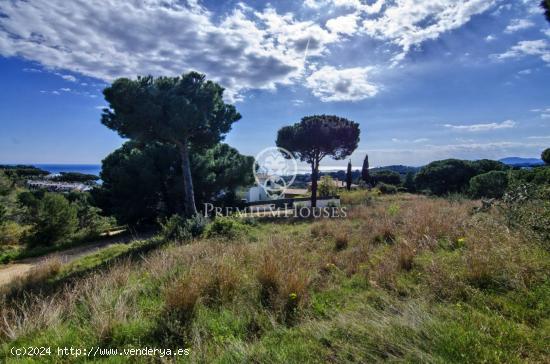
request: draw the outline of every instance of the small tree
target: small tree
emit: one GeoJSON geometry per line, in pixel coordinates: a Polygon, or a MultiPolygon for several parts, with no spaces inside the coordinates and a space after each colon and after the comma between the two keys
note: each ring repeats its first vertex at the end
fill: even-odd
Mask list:
{"type": "Polygon", "coordinates": [[[346,158],[356,149],[359,141],[359,124],[341,117],[329,115],[315,115],[302,118],[301,122],[297,123],[293,125],[284,127],[279,130],[276,142],[277,146],[285,149],[291,152],[301,160],[310,164],[312,173],[312,187],[311,206],[316,208],[317,192],[317,187],[320,161],[326,156],[339,160],[346,158]]]}
{"type": "Polygon", "coordinates": [[[330,176],[326,175],[321,178],[319,185],[319,196],[322,197],[336,196],[338,193],[338,188],[335,183],[334,179],[330,176]]]}
{"type": "Polygon", "coordinates": [[[197,214],[191,173],[189,150],[191,145],[197,149],[210,147],[221,141],[224,135],[231,129],[231,125],[242,117],[236,111],[235,107],[224,103],[222,98],[224,89],[216,83],[206,80],[204,75],[195,72],[191,72],[180,77],[138,77],[136,81],[125,78],[119,79],[103,91],[110,108],[103,111],[101,122],[109,128],[116,131],[123,137],[145,142],[167,142],[176,146],[181,157],[183,183],[185,190],[184,205],[187,215],[197,214]]]}
{"type": "Polygon", "coordinates": [[[362,179],[365,183],[365,184],[369,184],[370,182],[369,167],[369,163],[368,156],[366,153],[365,158],[363,164],[361,173],[362,179]]]}
{"type": "Polygon", "coordinates": [[[550,165],[550,148],[546,148],[541,154],[541,159],[546,163],[544,164],[550,165]]]}
{"type": "Polygon", "coordinates": [[[36,215],[32,217],[33,224],[31,240],[31,245],[51,245],[68,238],[74,233],[78,225],[77,214],[75,207],[71,205],[67,199],[62,195],[55,193],[46,193],[42,199],[38,203],[36,215]]]}
{"type": "Polygon", "coordinates": [[[349,192],[351,190],[352,180],[352,168],[351,159],[348,163],[346,177],[346,188],[349,192]]]}
{"type": "Polygon", "coordinates": [[[405,189],[406,187],[407,192],[411,192],[411,193],[416,191],[416,188],[414,178],[414,173],[412,172],[408,172],[406,175],[404,185],[405,189]]]}

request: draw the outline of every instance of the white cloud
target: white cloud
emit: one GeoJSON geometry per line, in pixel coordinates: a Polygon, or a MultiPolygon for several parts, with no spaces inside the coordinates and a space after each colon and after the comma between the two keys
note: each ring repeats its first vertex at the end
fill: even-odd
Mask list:
{"type": "Polygon", "coordinates": [[[491,55],[491,57],[497,60],[515,59],[520,58],[526,56],[539,56],[544,62],[550,63],[550,47],[549,43],[545,40],[541,39],[542,40],[535,40],[521,41],[519,42],[504,53],[491,55]]]}
{"type": "Polygon", "coordinates": [[[392,138],[392,142],[413,143],[422,143],[426,142],[430,140],[429,138],[420,138],[412,140],[404,139],[392,138]]]}
{"type": "Polygon", "coordinates": [[[329,19],[326,24],[326,26],[331,32],[343,34],[350,35],[356,32],[357,26],[358,16],[355,14],[350,14],[342,16],[335,18],[329,19]]]}
{"type": "Polygon", "coordinates": [[[513,19],[510,24],[506,27],[505,32],[508,33],[513,33],[522,30],[527,29],[534,26],[535,24],[531,21],[527,19],[513,19]]]}
{"type": "Polygon", "coordinates": [[[401,47],[403,52],[395,57],[396,62],[403,59],[405,55],[412,47],[420,44],[427,40],[437,39],[443,33],[459,28],[468,22],[473,16],[484,12],[491,8],[496,2],[495,0],[465,0],[461,1],[449,0],[398,0],[392,6],[388,4],[382,16],[376,18],[363,20],[363,29],[367,34],[375,38],[391,42],[401,47]]]}
{"type": "Polygon", "coordinates": [[[380,12],[383,6],[388,4],[386,0],[378,0],[371,4],[366,4],[360,0],[305,0],[304,3],[305,6],[310,8],[317,9],[330,6],[351,9],[358,11],[364,12],[368,14],[376,14],[380,12]]]}
{"type": "Polygon", "coordinates": [[[451,129],[456,130],[474,132],[478,132],[494,130],[503,129],[514,128],[517,123],[511,120],[507,120],[500,123],[491,123],[481,124],[463,125],[459,125],[445,124],[444,126],[451,129]]]}
{"type": "Polygon", "coordinates": [[[77,80],[77,78],[71,75],[58,75],[63,79],[67,81],[74,82],[78,81],[77,80]]]}
{"type": "Polygon", "coordinates": [[[430,140],[429,138],[419,138],[412,141],[415,143],[421,143],[426,142],[430,140]]]}
{"type": "Polygon", "coordinates": [[[331,66],[325,66],[320,69],[312,73],[306,80],[306,86],[311,89],[313,94],[318,97],[324,102],[339,101],[357,101],[376,96],[379,90],[378,86],[370,82],[368,78],[368,73],[374,69],[371,67],[360,67],[344,69],[337,69],[331,66]]]}
{"type": "Polygon", "coordinates": [[[491,42],[497,39],[496,38],[494,35],[489,35],[484,39],[488,42],[491,42]]]}
{"type": "MultiPolygon", "coordinates": [[[[273,89],[280,84],[290,84],[303,74],[306,45],[310,56],[319,56],[327,53],[327,46],[340,40],[340,36],[311,21],[299,21],[291,14],[280,14],[270,7],[258,12],[242,4],[228,14],[217,17],[194,2],[189,5],[166,0],[127,1],[79,0],[70,1],[54,0],[37,0],[30,2],[0,2],[0,55],[21,57],[41,63],[45,68],[70,71],[110,82],[117,77],[134,77],[139,74],[176,75],[192,70],[201,71],[227,88],[229,95],[238,98],[238,93],[248,89],[273,89]]],[[[73,81],[74,76],[63,75],[64,80],[73,81]]],[[[342,27],[336,20],[333,26],[342,27]]]]}
{"type": "Polygon", "coordinates": [[[532,73],[532,70],[530,69],[526,69],[518,71],[518,74],[521,75],[528,75],[532,73]]]}
{"type": "Polygon", "coordinates": [[[541,139],[550,139],[550,135],[548,136],[530,136],[526,138],[529,139],[536,139],[534,140],[541,139]]]}

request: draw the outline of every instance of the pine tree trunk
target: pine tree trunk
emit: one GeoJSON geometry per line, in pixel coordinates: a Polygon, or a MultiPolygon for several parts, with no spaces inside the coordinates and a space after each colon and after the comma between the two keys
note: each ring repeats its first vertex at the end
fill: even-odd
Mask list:
{"type": "Polygon", "coordinates": [[[311,207],[313,208],[317,207],[317,194],[318,168],[318,164],[314,161],[312,165],[312,185],[311,194],[312,192],[311,199],[311,207]]]}
{"type": "Polygon", "coordinates": [[[189,153],[188,148],[187,142],[179,142],[176,143],[180,153],[182,166],[182,172],[184,184],[184,207],[186,215],[190,217],[198,213],[195,204],[193,184],[190,167],[189,153]]]}

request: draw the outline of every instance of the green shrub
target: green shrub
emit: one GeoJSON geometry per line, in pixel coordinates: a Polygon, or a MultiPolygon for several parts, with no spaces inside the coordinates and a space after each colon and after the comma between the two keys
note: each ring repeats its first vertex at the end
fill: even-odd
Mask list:
{"type": "Polygon", "coordinates": [[[484,197],[489,198],[501,198],[504,194],[508,185],[508,173],[503,171],[492,171],[487,173],[481,174],[474,177],[470,180],[469,193],[473,198],[480,198],[484,197]]]}
{"type": "Polygon", "coordinates": [[[78,230],[81,236],[84,238],[90,239],[99,237],[101,233],[115,225],[114,218],[102,216],[102,210],[99,208],[93,205],[90,193],[72,192],[66,197],[76,209],[78,222],[78,230]]]}
{"type": "Polygon", "coordinates": [[[249,227],[241,222],[233,218],[225,217],[217,217],[213,222],[206,227],[205,231],[206,237],[222,237],[233,238],[247,231],[248,231],[249,227]]]}
{"type": "Polygon", "coordinates": [[[11,186],[11,182],[9,179],[1,169],[0,172],[0,196],[5,196],[9,194],[12,188],[11,186]]]}
{"type": "Polygon", "coordinates": [[[514,170],[511,175],[511,184],[519,184],[526,183],[540,185],[547,184],[545,185],[550,185],[550,168],[546,167],[535,167],[537,168],[527,169],[514,170]]]}
{"type": "Polygon", "coordinates": [[[318,189],[318,193],[319,197],[325,197],[334,196],[338,195],[338,188],[335,183],[334,179],[330,176],[327,175],[322,177],[319,183],[318,189]]]}
{"type": "Polygon", "coordinates": [[[399,173],[389,170],[384,170],[371,174],[371,179],[372,183],[376,185],[380,183],[382,183],[390,185],[394,185],[396,186],[401,184],[401,178],[399,173]]]}
{"type": "Polygon", "coordinates": [[[185,219],[179,215],[173,215],[163,223],[161,221],[161,234],[164,239],[168,240],[187,241],[202,234],[206,225],[207,221],[202,215],[198,214],[191,218],[185,219]]]}
{"type": "Polygon", "coordinates": [[[550,165],[550,148],[546,148],[541,154],[541,159],[546,163],[544,164],[550,165]]]}
{"type": "Polygon", "coordinates": [[[33,225],[29,242],[34,246],[43,245],[54,245],[62,240],[67,239],[74,233],[78,225],[77,212],[75,207],[62,195],[54,193],[46,193],[42,199],[38,201],[36,215],[31,217],[33,225]]]}
{"type": "Polygon", "coordinates": [[[15,222],[11,221],[5,221],[4,223],[0,223],[0,245],[14,245],[20,243],[22,237],[24,232],[24,228],[15,222]]]}
{"type": "Polygon", "coordinates": [[[518,184],[511,187],[503,197],[504,205],[504,212],[507,218],[508,225],[512,227],[521,227],[532,233],[537,237],[547,244],[545,248],[550,249],[548,242],[550,242],[550,185],[518,184]]]}
{"type": "Polygon", "coordinates": [[[381,182],[379,182],[376,186],[380,191],[381,193],[386,194],[394,194],[398,192],[398,190],[396,186],[388,184],[381,182]]]}

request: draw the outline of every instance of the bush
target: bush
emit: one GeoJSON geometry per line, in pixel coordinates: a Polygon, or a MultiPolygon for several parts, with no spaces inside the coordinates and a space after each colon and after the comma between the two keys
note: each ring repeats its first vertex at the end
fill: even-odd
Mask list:
{"type": "Polygon", "coordinates": [[[68,195],[67,198],[76,209],[78,222],[78,229],[81,236],[88,239],[97,238],[103,232],[114,225],[114,218],[105,217],[101,215],[102,210],[97,207],[93,206],[91,197],[89,193],[73,192],[68,195]]]}
{"type": "Polygon", "coordinates": [[[475,198],[480,198],[484,197],[489,198],[501,198],[504,194],[508,185],[508,173],[503,171],[492,171],[487,173],[481,174],[474,177],[470,180],[469,194],[475,198]]]}
{"type": "Polygon", "coordinates": [[[398,192],[398,188],[396,186],[380,182],[376,186],[380,191],[381,193],[386,194],[394,194],[398,192]]]}
{"type": "Polygon", "coordinates": [[[75,231],[78,225],[77,213],[76,209],[63,195],[52,193],[46,193],[42,199],[38,201],[36,215],[31,217],[33,224],[31,232],[31,238],[29,242],[34,246],[41,245],[53,245],[64,239],[69,238],[75,231]]]}
{"type": "Polygon", "coordinates": [[[448,159],[446,160],[434,161],[423,167],[417,174],[415,178],[416,188],[421,190],[428,189],[435,195],[443,195],[456,192],[463,193],[468,189],[470,180],[472,177],[492,171],[503,171],[509,169],[506,165],[498,161],[486,160],[470,161],[454,159],[448,159]]]}
{"type": "Polygon", "coordinates": [[[211,237],[220,237],[233,238],[249,230],[248,226],[237,220],[233,218],[225,217],[217,217],[213,222],[206,227],[205,231],[205,235],[210,238],[211,237]]]}
{"type": "Polygon", "coordinates": [[[15,222],[11,221],[7,221],[0,224],[0,245],[14,245],[20,243],[21,238],[24,232],[24,228],[15,222]]]}
{"type": "Polygon", "coordinates": [[[161,227],[161,234],[164,239],[169,240],[184,241],[189,240],[202,234],[206,225],[206,218],[198,214],[191,218],[185,219],[179,215],[173,215],[163,223],[160,223],[161,227]]]}
{"type": "Polygon", "coordinates": [[[550,243],[550,186],[546,185],[522,184],[518,184],[512,186],[503,197],[504,205],[504,212],[507,218],[508,225],[512,227],[521,227],[530,232],[547,244],[545,248],[550,249],[549,241],[550,243]]]}
{"type": "Polygon", "coordinates": [[[335,183],[334,179],[330,176],[326,175],[321,178],[318,188],[318,193],[320,197],[325,197],[334,196],[338,195],[338,188],[335,183]]]}
{"type": "Polygon", "coordinates": [[[401,178],[399,174],[399,173],[393,171],[387,170],[382,170],[371,175],[371,182],[375,185],[382,183],[396,186],[401,184],[401,178]]]}
{"type": "Polygon", "coordinates": [[[541,154],[541,159],[546,163],[544,164],[550,165],[550,148],[546,148],[541,154]]]}
{"type": "Polygon", "coordinates": [[[511,184],[521,184],[550,185],[550,168],[546,167],[538,167],[530,169],[524,169],[516,170],[512,171],[511,178],[511,184]]]}

